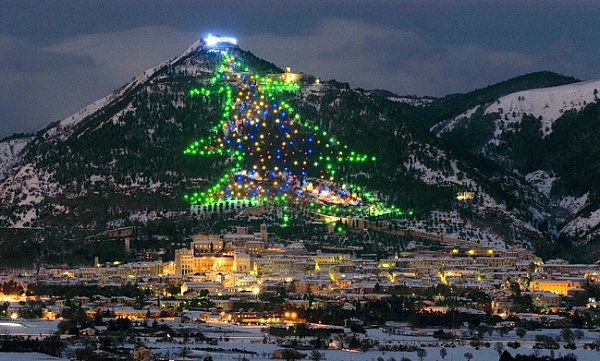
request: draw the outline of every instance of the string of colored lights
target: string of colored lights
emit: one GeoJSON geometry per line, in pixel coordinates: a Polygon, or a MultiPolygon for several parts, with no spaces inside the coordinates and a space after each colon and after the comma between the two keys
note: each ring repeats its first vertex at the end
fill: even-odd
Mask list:
{"type": "Polygon", "coordinates": [[[277,76],[264,76],[253,74],[231,55],[224,54],[216,74],[206,86],[189,90],[189,96],[217,100],[222,105],[222,115],[218,124],[213,127],[211,135],[190,144],[183,152],[187,155],[209,156],[217,154],[226,156],[232,164],[230,171],[225,174],[209,189],[184,196],[191,204],[207,204],[229,200],[302,203],[311,207],[314,211],[329,214],[368,213],[374,216],[398,211],[395,207],[385,208],[371,195],[360,187],[345,183],[335,175],[351,163],[374,162],[376,158],[350,151],[318,126],[302,120],[301,115],[284,99],[301,88],[297,83],[278,80],[277,76]]]}

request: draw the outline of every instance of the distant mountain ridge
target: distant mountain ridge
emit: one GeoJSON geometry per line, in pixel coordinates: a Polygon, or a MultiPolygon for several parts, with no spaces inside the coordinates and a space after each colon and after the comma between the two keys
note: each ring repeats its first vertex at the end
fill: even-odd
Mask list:
{"type": "MultiPolygon", "coordinates": [[[[402,220],[403,227],[483,242],[497,242],[534,248],[543,253],[544,245],[564,241],[594,244],[600,227],[598,174],[600,154],[599,145],[597,82],[580,82],[576,79],[549,72],[540,72],[525,75],[465,94],[454,94],[442,98],[401,96],[382,90],[350,89],[346,84],[332,81],[320,86],[307,84],[294,96],[286,100],[305,118],[360,152],[377,156],[377,166],[347,175],[356,182],[371,189],[387,202],[415,211],[415,219],[402,220]],[[454,199],[458,191],[472,191],[478,195],[471,203],[454,199]]],[[[199,40],[177,57],[150,69],[109,95],[33,136],[0,141],[0,227],[50,227],[55,236],[74,237],[113,227],[151,222],[156,219],[189,217],[187,204],[181,197],[187,190],[205,188],[226,163],[226,159],[191,159],[181,153],[190,142],[207,134],[220,117],[219,106],[212,100],[201,100],[187,96],[190,89],[209,81],[215,73],[216,57],[199,40]]],[[[232,51],[253,71],[263,74],[282,71],[279,67],[237,47],[232,51]]]]}

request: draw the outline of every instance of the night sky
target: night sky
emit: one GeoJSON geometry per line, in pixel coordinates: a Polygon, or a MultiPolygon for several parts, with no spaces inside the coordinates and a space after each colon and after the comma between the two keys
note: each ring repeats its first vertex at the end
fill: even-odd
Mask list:
{"type": "Polygon", "coordinates": [[[354,87],[389,89],[397,93],[435,96],[468,91],[532,71],[549,70],[586,80],[600,78],[600,1],[512,1],[508,0],[448,1],[345,1],[310,0],[294,1],[85,1],[0,1],[0,138],[16,132],[34,132],[50,122],[62,119],[109,93],[149,67],[176,56],[195,40],[210,32],[238,37],[240,46],[280,66],[291,66],[293,70],[314,74],[322,78],[349,82],[354,87]]]}

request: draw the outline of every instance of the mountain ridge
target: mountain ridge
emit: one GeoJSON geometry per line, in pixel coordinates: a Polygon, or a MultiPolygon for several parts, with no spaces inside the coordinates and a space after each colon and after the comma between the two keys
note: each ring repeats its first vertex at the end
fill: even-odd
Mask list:
{"type": "MultiPolygon", "coordinates": [[[[197,101],[186,96],[189,89],[208,80],[214,73],[216,55],[207,52],[201,41],[196,41],[178,57],[166,61],[142,73],[131,82],[34,136],[14,155],[0,159],[0,165],[10,170],[0,180],[0,198],[6,206],[0,214],[2,226],[56,227],[56,234],[70,237],[113,227],[145,223],[163,218],[188,217],[188,206],[181,197],[185,190],[206,186],[224,162],[185,158],[181,153],[191,140],[206,133],[219,115],[211,100],[197,101]]],[[[595,211],[589,207],[598,199],[594,189],[590,192],[581,206],[582,194],[563,192],[559,200],[553,200],[551,188],[562,180],[550,181],[552,169],[526,173],[503,170],[509,159],[506,150],[492,154],[458,148],[462,138],[453,130],[443,137],[437,137],[429,131],[434,121],[474,103],[480,108],[498,98],[490,99],[511,89],[523,90],[526,85],[571,84],[578,79],[539,71],[467,93],[438,98],[401,97],[385,91],[350,89],[341,83],[332,82],[317,86],[305,85],[302,91],[290,100],[305,117],[346,143],[353,144],[359,151],[376,155],[380,160],[377,167],[350,175],[356,181],[377,191],[387,202],[415,210],[415,220],[402,220],[397,225],[432,232],[519,245],[533,249],[566,233],[560,231],[569,223],[573,229],[587,215],[595,220],[595,211]],[[478,198],[471,203],[457,201],[454,197],[457,191],[474,191],[478,198]],[[561,216],[556,224],[553,218],[557,208],[578,211],[561,216]]],[[[282,71],[276,65],[255,57],[250,52],[237,48],[234,52],[254,68],[266,73],[282,71]]],[[[489,128],[489,114],[482,114],[473,122],[486,125],[472,134],[472,139],[485,138],[482,128],[489,128]]],[[[576,234],[577,238],[593,242],[597,225],[576,234]]],[[[564,118],[554,121],[560,134],[549,134],[546,141],[552,141],[563,132],[564,118]]],[[[577,118],[584,109],[568,115],[577,118]]],[[[524,115],[526,126],[529,118],[524,115]]]]}

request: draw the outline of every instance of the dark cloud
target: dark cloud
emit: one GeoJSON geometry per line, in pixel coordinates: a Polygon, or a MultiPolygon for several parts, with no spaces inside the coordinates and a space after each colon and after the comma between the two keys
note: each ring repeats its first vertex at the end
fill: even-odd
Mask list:
{"type": "Polygon", "coordinates": [[[174,0],[168,1],[140,0],[118,1],[77,0],[69,1],[0,1],[0,137],[16,131],[33,131],[52,121],[64,118],[123,84],[132,77],[163,60],[174,57],[195,39],[210,31],[238,36],[243,47],[282,66],[291,65],[296,70],[312,73],[325,79],[333,78],[366,88],[386,88],[402,94],[438,95],[467,91],[531,71],[551,70],[585,79],[600,78],[600,21],[600,2],[579,0],[545,2],[543,7],[537,0],[425,0],[419,1],[385,0],[371,1],[331,0],[306,0],[243,2],[237,0],[193,1],[174,0]]]}
{"type": "Polygon", "coordinates": [[[41,49],[36,46],[26,39],[17,38],[12,36],[0,35],[0,48],[11,50],[0,52],[0,67],[1,71],[30,73],[52,71],[64,69],[71,67],[91,67],[93,63],[92,59],[88,57],[71,54],[61,54],[41,49]]]}

